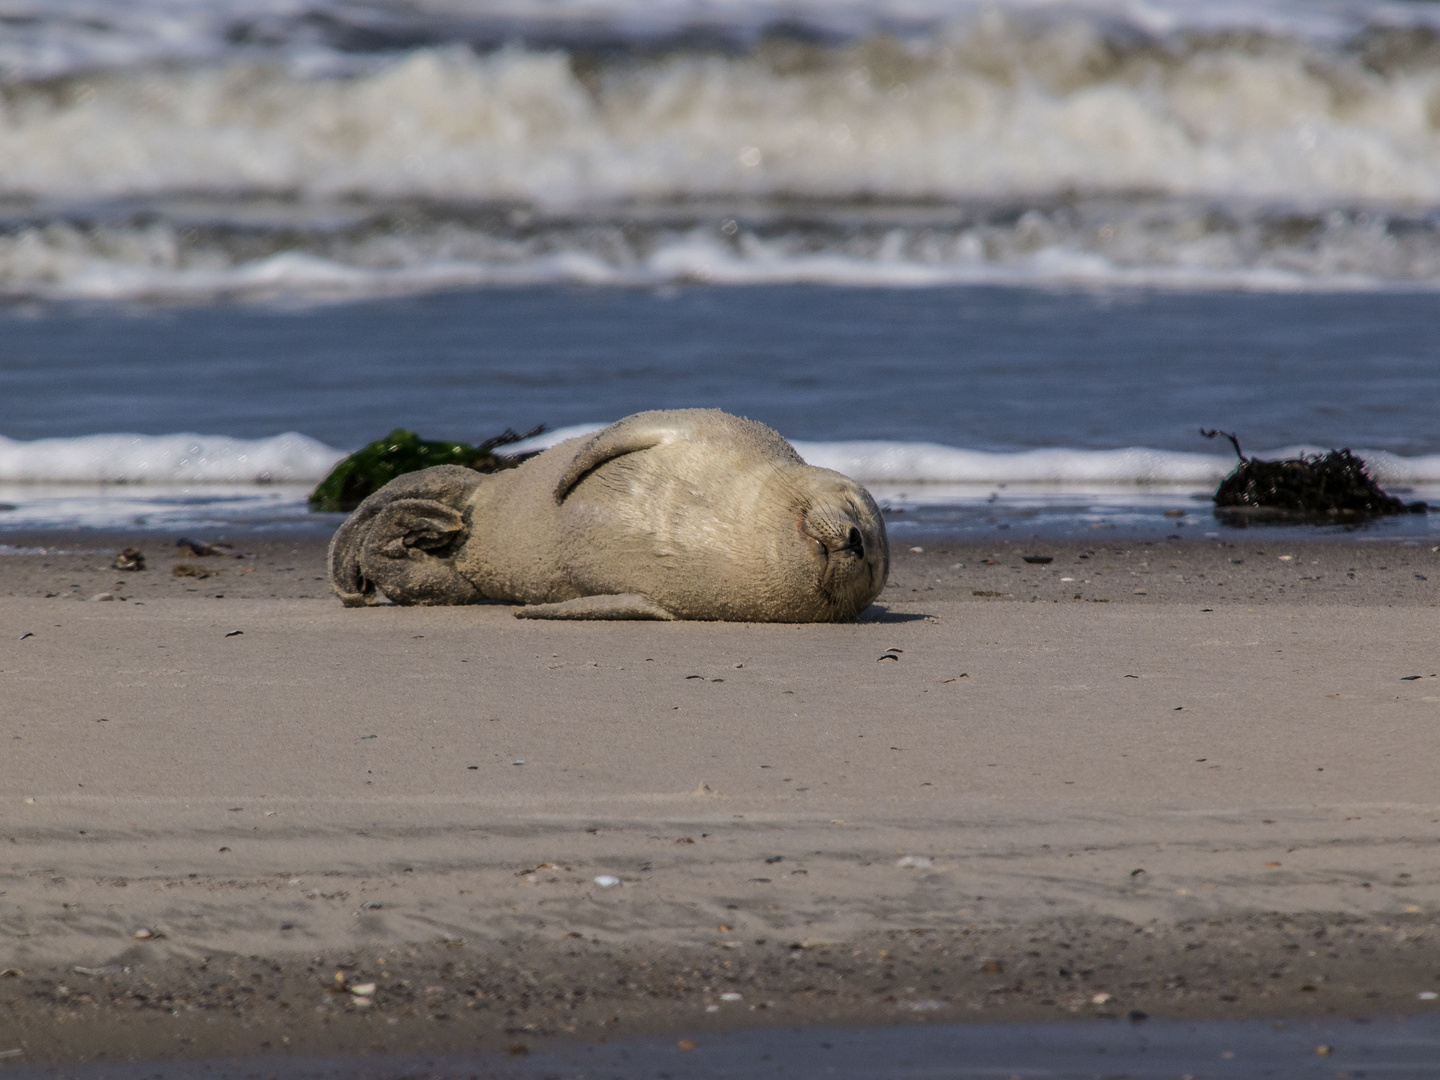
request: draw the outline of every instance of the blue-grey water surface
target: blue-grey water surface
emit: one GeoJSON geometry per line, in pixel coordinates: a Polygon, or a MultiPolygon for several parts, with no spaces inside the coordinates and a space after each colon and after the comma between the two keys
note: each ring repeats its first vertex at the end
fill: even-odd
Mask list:
{"type": "MultiPolygon", "coordinates": [[[[218,305],[183,308],[45,305],[0,310],[0,435],[20,440],[125,432],[263,437],[294,430],[347,450],[404,425],[431,437],[476,441],[503,429],[607,421],[648,408],[716,407],[760,419],[796,440],[928,442],[980,451],[1103,450],[1129,446],[1228,454],[1228,446],[1200,438],[1201,425],[1235,431],[1248,451],[1300,444],[1380,449],[1411,458],[1440,453],[1440,349],[1431,294],[1085,292],[995,288],[884,289],[793,286],[643,290],[554,286],[443,293],[322,306],[218,305]]],[[[1037,491],[995,483],[991,488],[952,492],[922,485],[880,493],[902,537],[971,536],[1005,531],[1074,536],[1101,529],[1132,535],[1227,533],[1209,517],[1200,488],[1037,491]],[[1182,525],[1164,514],[1186,509],[1182,525]]],[[[73,526],[141,528],[332,528],[333,520],[306,517],[302,491],[6,488],[0,530],[73,526]]],[[[1440,528],[1437,516],[1404,516],[1354,530],[1329,528],[1324,535],[1426,540],[1440,528]]]]}
{"type": "Polygon", "coordinates": [[[15,1067],[2,1073],[17,1080],[457,1080],[755,1080],[776,1076],[796,1080],[1234,1080],[1430,1080],[1440,1077],[1440,1019],[1432,1015],[1405,1019],[1268,1021],[1082,1021],[1060,1024],[933,1025],[859,1029],[797,1028],[666,1036],[536,1048],[527,1054],[369,1056],[349,1058],[250,1058],[232,1061],[81,1065],[50,1069],[15,1067]]]}
{"type": "Polygon", "coordinates": [[[400,425],[439,437],[476,439],[504,428],[606,421],[646,408],[718,407],[759,419],[794,439],[931,441],[973,449],[1153,447],[1214,452],[1196,433],[1200,425],[1238,431],[1247,450],[1302,443],[1382,449],[1405,455],[1440,453],[1440,336],[1434,333],[1438,300],[1432,294],[1091,293],[999,288],[871,289],[778,286],[657,290],[546,288],[491,289],[306,308],[211,306],[178,309],[29,307],[0,312],[0,435],[21,439],[121,431],[157,434],[185,431],[253,437],[295,430],[343,448],[356,446],[400,425]]]}

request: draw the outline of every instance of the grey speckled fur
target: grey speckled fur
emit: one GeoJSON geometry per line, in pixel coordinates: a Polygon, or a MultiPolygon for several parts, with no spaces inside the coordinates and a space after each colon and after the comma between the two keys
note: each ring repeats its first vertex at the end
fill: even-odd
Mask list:
{"type": "Polygon", "coordinates": [[[843,475],[806,465],[784,439],[764,425],[713,410],[673,410],[635,414],[595,434],[559,444],[513,470],[486,475],[448,465],[401,476],[367,499],[338,530],[328,552],[331,585],[347,607],[375,603],[377,589],[399,604],[460,604],[491,600],[533,605],[516,613],[533,618],[663,618],[805,622],[853,618],[881,593],[888,573],[889,553],[883,518],[866,490],[843,475]]]}

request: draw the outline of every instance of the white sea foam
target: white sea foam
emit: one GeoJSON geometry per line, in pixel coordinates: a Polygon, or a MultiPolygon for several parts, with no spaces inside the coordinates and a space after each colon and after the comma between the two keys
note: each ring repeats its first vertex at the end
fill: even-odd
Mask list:
{"type": "Polygon", "coordinates": [[[344,454],[316,440],[293,432],[263,439],[242,439],[220,436],[186,434],[163,435],[111,434],[21,441],[0,437],[0,483],[27,483],[150,484],[159,485],[305,483],[321,480],[344,454]]]}
{"type": "MultiPolygon", "coordinates": [[[[822,443],[794,442],[796,449],[808,463],[841,472],[863,482],[879,484],[1001,484],[1048,486],[1114,484],[1212,487],[1235,467],[1235,457],[1137,447],[1109,450],[1049,448],[1007,453],[968,450],[932,443],[859,441],[822,443]]],[[[1432,484],[1440,482],[1440,454],[1405,458],[1384,451],[1357,451],[1365,460],[1380,484],[1432,484]]],[[[1290,446],[1256,455],[1266,460],[1325,452],[1322,447],[1290,446]]]]}
{"type": "Polygon", "coordinates": [[[987,283],[1273,290],[1423,288],[1440,286],[1440,38],[1413,28],[1440,21],[1440,6],[1356,1],[1191,4],[1175,0],[842,0],[565,0],[549,5],[438,0],[373,7],[325,0],[0,0],[13,25],[0,47],[0,297],[110,300],[293,296],[321,298],[503,284],[811,283],[899,286],[987,283]],[[586,51],[587,40],[638,42],[682,34],[665,49],[586,51]],[[697,27],[729,36],[727,49],[681,44],[697,27]],[[782,21],[816,29],[819,42],[762,33],[782,21]]]}
{"type": "Polygon", "coordinates": [[[254,235],[197,235],[197,229],[157,222],[83,229],[68,223],[26,227],[0,237],[0,294],[14,299],[201,302],[219,299],[292,298],[319,301],[444,289],[567,283],[608,286],[811,284],[881,287],[972,285],[1234,289],[1266,292],[1420,290],[1440,289],[1440,222],[1406,230],[1381,216],[1330,214],[1308,222],[1224,219],[1203,207],[1186,207],[1156,223],[1132,211],[1064,207],[1048,212],[1033,209],[1008,221],[975,220],[937,225],[826,231],[804,221],[775,230],[717,222],[689,229],[657,227],[636,239],[637,230],[606,223],[550,230],[520,238],[448,225],[398,235],[363,231],[351,239],[325,234],[284,238],[292,250],[256,255],[254,235]],[[1271,227],[1304,233],[1287,244],[1258,242],[1271,227]]]}
{"type": "MultiPolygon", "coordinates": [[[[306,436],[291,433],[255,440],[188,434],[157,436],[114,434],[22,441],[0,438],[0,484],[107,484],[180,485],[313,484],[321,480],[346,453],[306,436]]],[[[1212,486],[1234,467],[1234,457],[1138,447],[1103,450],[1049,448],[1012,452],[977,451],[930,442],[878,441],[793,442],[805,461],[873,484],[1001,484],[1057,487],[1107,485],[1212,486]]],[[[1382,451],[1358,450],[1379,482],[1391,485],[1440,484],[1440,455],[1403,457],[1382,451]]],[[[514,452],[533,452],[602,428],[602,423],[572,425],[506,448],[514,452]]],[[[1315,446],[1290,446],[1260,453],[1265,459],[1324,451],[1315,446]]]]}
{"type": "Polygon", "coordinates": [[[865,482],[885,483],[1076,484],[1113,483],[1208,484],[1216,482],[1233,467],[1233,461],[1214,455],[1137,448],[1091,451],[1054,448],[1008,453],[967,450],[938,444],[868,441],[824,443],[795,442],[796,449],[808,463],[840,472],[865,482]]]}
{"type": "Polygon", "coordinates": [[[606,201],[717,197],[962,198],[1144,190],[1175,195],[1335,202],[1440,200],[1440,134],[1432,121],[1440,74],[1428,53],[1390,61],[1297,39],[1125,41],[1094,20],[1051,18],[1041,26],[992,10],[917,43],[872,36],[843,47],[767,43],[740,54],[677,51],[590,65],[562,49],[510,47],[479,55],[462,46],[428,47],[376,60],[361,74],[312,78],[239,58],[200,66],[102,71],[55,86],[13,86],[0,117],[0,195],[87,199],[179,190],[516,201],[562,207],[606,201]]]}

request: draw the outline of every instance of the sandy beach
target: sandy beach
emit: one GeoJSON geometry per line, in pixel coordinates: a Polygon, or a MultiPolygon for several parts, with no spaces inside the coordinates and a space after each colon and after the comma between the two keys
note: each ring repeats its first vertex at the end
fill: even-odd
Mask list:
{"type": "Polygon", "coordinates": [[[172,536],[7,536],[0,577],[0,1040],[16,1064],[283,1051],[503,1048],[551,1039],[803,1022],[881,1023],[1114,1016],[1290,1016],[1435,1010],[1420,994],[1440,990],[1440,790],[1434,770],[1440,746],[1440,553],[1425,545],[1271,542],[1257,529],[1253,542],[967,544],[896,550],[890,588],[858,624],[827,626],[520,622],[503,606],[346,610],[327,594],[321,540],[235,541],[244,558],[178,553],[172,536]],[[134,544],[148,555],[144,572],[114,570],[114,551],[134,544]]]}

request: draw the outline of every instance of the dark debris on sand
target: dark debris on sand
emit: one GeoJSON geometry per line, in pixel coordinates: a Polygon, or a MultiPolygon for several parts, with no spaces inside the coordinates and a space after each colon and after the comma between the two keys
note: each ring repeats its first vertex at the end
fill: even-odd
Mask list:
{"type": "Polygon", "coordinates": [[[1428,512],[1426,502],[1407,503],[1384,492],[1369,474],[1364,460],[1354,455],[1348,448],[1271,462],[1243,455],[1236,434],[1201,428],[1201,434],[1209,439],[1221,434],[1230,441],[1240,461],[1233,472],[1222,480],[1214,496],[1216,515],[1231,524],[1268,521],[1329,523],[1363,521],[1371,518],[1399,514],[1428,512]]]}

